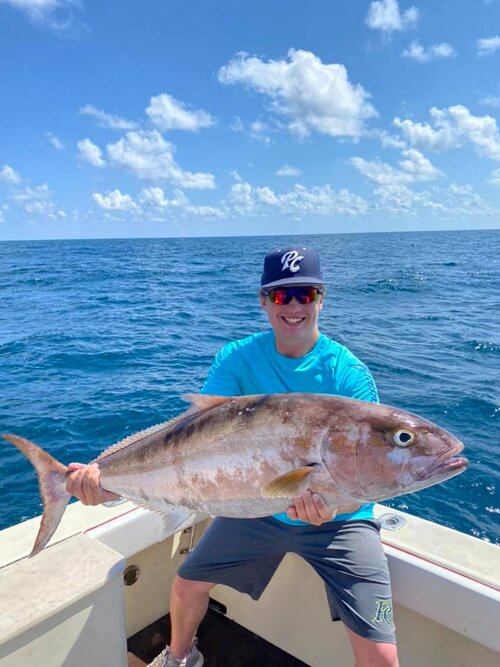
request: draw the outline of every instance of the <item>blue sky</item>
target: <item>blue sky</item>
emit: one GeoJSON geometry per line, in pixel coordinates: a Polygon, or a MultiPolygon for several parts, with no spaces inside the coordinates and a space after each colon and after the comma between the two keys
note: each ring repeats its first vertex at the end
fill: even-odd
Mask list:
{"type": "Polygon", "coordinates": [[[1,123],[0,128],[0,240],[21,239],[226,235],[499,228],[500,215],[500,0],[389,0],[346,2],[327,0],[254,0],[250,3],[197,0],[0,0],[1,123]]]}

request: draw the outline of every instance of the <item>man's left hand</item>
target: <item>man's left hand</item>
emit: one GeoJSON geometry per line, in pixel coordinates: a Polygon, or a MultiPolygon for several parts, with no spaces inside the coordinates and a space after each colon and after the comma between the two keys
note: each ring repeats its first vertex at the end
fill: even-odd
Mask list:
{"type": "Polygon", "coordinates": [[[319,494],[308,491],[293,499],[293,503],[288,509],[287,514],[289,518],[295,520],[299,519],[314,525],[320,525],[332,519],[333,515],[332,511],[319,494]]]}

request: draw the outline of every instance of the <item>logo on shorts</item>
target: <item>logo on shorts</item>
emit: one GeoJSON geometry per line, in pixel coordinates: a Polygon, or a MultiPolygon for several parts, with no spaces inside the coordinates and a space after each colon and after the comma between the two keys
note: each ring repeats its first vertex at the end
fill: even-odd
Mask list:
{"type": "Polygon", "coordinates": [[[305,258],[296,251],[294,250],[285,253],[281,258],[282,267],[282,271],[289,269],[293,273],[297,272],[300,269],[299,262],[305,258]]]}
{"type": "Polygon", "coordinates": [[[373,623],[385,623],[388,625],[393,625],[393,609],[392,600],[389,598],[376,598],[376,610],[374,618],[372,620],[373,623]]]}

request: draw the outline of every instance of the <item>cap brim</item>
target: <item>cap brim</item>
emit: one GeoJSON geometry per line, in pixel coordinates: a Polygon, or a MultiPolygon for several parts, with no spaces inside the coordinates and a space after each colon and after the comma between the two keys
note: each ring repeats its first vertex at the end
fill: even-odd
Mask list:
{"type": "Polygon", "coordinates": [[[261,285],[261,289],[269,288],[273,287],[289,285],[325,285],[324,281],[317,278],[304,276],[293,278],[287,278],[261,285]]]}

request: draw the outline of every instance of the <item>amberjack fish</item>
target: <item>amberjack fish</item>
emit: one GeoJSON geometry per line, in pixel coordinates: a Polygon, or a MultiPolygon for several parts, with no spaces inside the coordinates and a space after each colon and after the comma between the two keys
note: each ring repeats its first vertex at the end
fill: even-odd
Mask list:
{"type": "MultiPolygon", "coordinates": [[[[340,509],[344,511],[372,501],[380,501],[419,490],[455,476],[468,468],[468,459],[458,456],[464,445],[448,432],[430,422],[408,412],[392,407],[333,395],[291,393],[234,397],[198,395],[186,397],[193,404],[186,412],[171,420],[130,436],[107,449],[94,461],[99,465],[101,487],[163,515],[166,534],[171,534],[192,521],[195,514],[242,518],[266,516],[286,510],[294,497],[309,489],[320,494],[335,514],[340,509]]],[[[57,528],[70,497],[66,490],[67,468],[38,446],[16,435],[4,434],[4,438],[16,446],[31,461],[37,472],[44,509],[41,524],[31,555],[43,549],[57,528]]]]}

